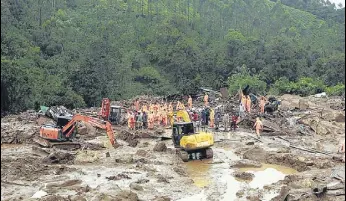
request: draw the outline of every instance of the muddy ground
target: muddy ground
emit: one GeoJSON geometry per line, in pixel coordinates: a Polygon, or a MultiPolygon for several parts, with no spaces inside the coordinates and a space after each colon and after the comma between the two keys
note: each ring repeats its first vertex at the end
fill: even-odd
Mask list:
{"type": "Polygon", "coordinates": [[[159,129],[152,131],[138,131],[131,136],[124,127],[114,127],[120,147],[116,149],[111,147],[105,134],[87,126],[87,130],[78,137],[86,143],[82,150],[68,151],[40,148],[31,139],[38,134],[39,126],[51,119],[38,116],[30,112],[5,117],[1,119],[1,200],[130,200],[149,200],[164,201],[173,200],[186,201],[213,200],[217,201],[244,200],[345,200],[345,164],[341,160],[342,154],[337,153],[339,144],[345,137],[345,125],[344,99],[338,97],[332,98],[302,98],[286,95],[281,97],[282,105],[279,112],[264,117],[267,128],[260,139],[254,138],[254,131],[247,126],[253,119],[251,114],[244,120],[237,131],[231,132],[216,131],[207,129],[215,135],[214,155],[213,159],[182,162],[176,154],[171,140],[161,141],[160,136],[170,135],[171,130],[159,129]]]}

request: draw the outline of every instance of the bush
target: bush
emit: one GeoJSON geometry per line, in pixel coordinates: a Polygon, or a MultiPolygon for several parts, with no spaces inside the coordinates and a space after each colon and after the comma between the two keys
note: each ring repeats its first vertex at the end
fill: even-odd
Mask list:
{"type": "Polygon", "coordinates": [[[344,96],[345,94],[345,85],[340,83],[334,86],[328,87],[327,86],[325,90],[328,95],[335,96],[344,96]]]}
{"type": "Polygon", "coordinates": [[[241,87],[242,89],[248,85],[250,86],[250,89],[251,93],[264,94],[266,90],[266,84],[264,81],[260,80],[258,76],[252,76],[248,74],[235,74],[228,78],[229,88],[229,93],[232,94],[236,94],[241,87]]]}
{"type": "Polygon", "coordinates": [[[291,84],[288,79],[289,78],[283,77],[282,77],[274,83],[270,88],[269,93],[273,95],[289,94],[291,93],[292,87],[291,89],[291,84]]]}
{"type": "Polygon", "coordinates": [[[326,87],[323,82],[323,81],[319,79],[315,79],[308,77],[304,77],[297,80],[299,81],[295,83],[291,82],[290,86],[291,88],[291,92],[295,94],[305,96],[312,95],[318,93],[320,93],[324,91],[326,87]]]}
{"type": "Polygon", "coordinates": [[[275,82],[273,86],[270,89],[270,93],[274,95],[281,95],[286,93],[291,94],[293,94],[305,96],[312,95],[314,94],[323,92],[326,88],[322,80],[305,77],[301,78],[296,82],[289,82],[288,79],[284,77],[285,78],[281,78],[275,82]]]}

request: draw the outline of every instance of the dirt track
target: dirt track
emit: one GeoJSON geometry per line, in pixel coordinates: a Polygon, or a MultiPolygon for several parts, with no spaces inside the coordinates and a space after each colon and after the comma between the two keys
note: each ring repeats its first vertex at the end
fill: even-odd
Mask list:
{"type": "MultiPolygon", "coordinates": [[[[275,116],[267,116],[266,120],[274,125],[269,128],[272,132],[263,133],[263,137],[259,141],[253,138],[254,134],[244,124],[238,131],[230,133],[224,132],[215,132],[214,159],[183,163],[177,156],[170,140],[164,142],[168,149],[161,152],[154,151],[155,146],[160,140],[156,138],[142,138],[160,134],[153,132],[146,136],[137,133],[136,139],[138,144],[130,147],[127,138],[118,141],[124,145],[116,149],[109,146],[108,139],[101,133],[94,133],[93,137],[87,136],[81,137],[91,143],[103,143],[106,148],[97,147],[92,150],[88,149],[65,153],[63,151],[48,149],[44,150],[35,148],[31,140],[32,135],[37,135],[38,123],[34,117],[26,118],[27,114],[19,116],[9,116],[2,119],[1,176],[1,200],[27,200],[40,190],[48,194],[40,200],[182,200],[285,200],[345,200],[345,188],[344,184],[345,164],[340,161],[341,154],[336,153],[340,141],[345,138],[344,127],[344,122],[340,121],[340,115],[344,115],[342,108],[345,102],[338,99],[328,101],[331,105],[319,99],[312,98],[308,100],[309,108],[304,110],[288,108],[296,103],[288,98],[284,97],[281,111],[275,116]],[[313,194],[313,189],[322,189],[327,186],[328,191],[319,197],[313,194]],[[299,117],[302,122],[289,120],[293,117],[299,117]],[[22,144],[3,144],[8,139],[13,143],[22,144]],[[260,168],[251,168],[254,166],[263,166],[260,168]],[[53,156],[49,153],[60,153],[53,156]],[[291,105],[284,102],[290,101],[291,105]],[[304,124],[304,130],[300,129],[304,124]]],[[[116,131],[119,135],[124,128],[115,127],[116,131]]],[[[170,130],[165,130],[169,136],[170,130]]]]}

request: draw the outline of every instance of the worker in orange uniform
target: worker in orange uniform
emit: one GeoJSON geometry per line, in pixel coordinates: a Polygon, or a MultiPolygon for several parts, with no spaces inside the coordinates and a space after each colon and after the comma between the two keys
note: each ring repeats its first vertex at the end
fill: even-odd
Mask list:
{"type": "Polygon", "coordinates": [[[210,109],[210,118],[209,116],[210,120],[210,127],[213,128],[214,128],[215,117],[215,113],[213,109],[210,109]]]}
{"type": "Polygon", "coordinates": [[[250,114],[251,110],[251,100],[250,96],[247,96],[246,99],[246,106],[247,112],[249,112],[250,114]]]}
{"type": "Polygon", "coordinates": [[[130,130],[131,128],[131,114],[132,116],[131,111],[127,111],[128,127],[130,130]]]}
{"type": "Polygon", "coordinates": [[[263,125],[259,117],[257,117],[256,120],[256,122],[255,122],[253,127],[256,129],[256,134],[259,139],[260,137],[260,130],[263,130],[263,125]]]}
{"type": "Polygon", "coordinates": [[[135,104],[134,102],[135,107],[135,111],[138,112],[140,110],[140,106],[139,99],[136,99],[135,104]]]}
{"type": "Polygon", "coordinates": [[[181,102],[179,101],[177,101],[176,109],[177,111],[181,109],[181,102]]]}
{"type": "Polygon", "coordinates": [[[162,116],[163,112],[161,107],[158,111],[157,116],[157,123],[158,125],[162,125],[162,118],[163,120],[162,116]]]}
{"type": "Polygon", "coordinates": [[[168,112],[172,111],[173,113],[173,107],[171,102],[170,101],[168,108],[168,112]]]}
{"type": "Polygon", "coordinates": [[[148,110],[147,105],[144,104],[142,107],[142,112],[147,112],[148,110]]]}
{"type": "Polygon", "coordinates": [[[154,113],[153,112],[149,112],[148,119],[148,129],[153,129],[154,127],[154,113]]]}
{"type": "Polygon", "coordinates": [[[260,99],[260,105],[259,103],[260,109],[260,113],[263,114],[264,114],[264,109],[266,102],[266,98],[263,96],[261,96],[260,99]]]}
{"type": "Polygon", "coordinates": [[[189,94],[188,102],[188,106],[191,111],[192,108],[192,98],[189,94]]]}
{"type": "Polygon", "coordinates": [[[150,102],[149,109],[149,113],[152,112],[154,112],[154,105],[151,103],[150,102]]]}
{"type": "Polygon", "coordinates": [[[162,122],[161,120],[163,126],[165,126],[163,127],[167,126],[167,113],[165,109],[163,109],[161,113],[162,118],[162,122]]]}
{"type": "Polygon", "coordinates": [[[128,121],[130,130],[134,130],[136,121],[135,120],[135,116],[133,112],[131,112],[129,113],[129,117],[128,121]]]}
{"type": "Polygon", "coordinates": [[[241,102],[245,109],[245,112],[247,112],[246,105],[247,100],[245,95],[243,94],[242,93],[241,102]]]}
{"type": "Polygon", "coordinates": [[[207,93],[205,93],[204,100],[204,105],[207,106],[208,106],[209,97],[207,93]]]}

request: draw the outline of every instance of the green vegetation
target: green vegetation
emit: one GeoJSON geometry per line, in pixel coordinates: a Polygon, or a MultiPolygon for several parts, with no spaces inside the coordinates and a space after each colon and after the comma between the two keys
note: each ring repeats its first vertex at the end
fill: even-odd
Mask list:
{"type": "Polygon", "coordinates": [[[139,94],[151,94],[166,95],[179,92],[187,94],[202,86],[215,88],[229,86],[231,92],[248,82],[260,93],[271,88],[278,93],[286,92],[304,94],[309,94],[319,90],[324,84],[328,93],[340,94],[345,82],[345,32],[344,9],[335,10],[333,6],[318,0],[283,0],[275,2],[268,0],[96,0],[3,0],[1,4],[1,112],[15,112],[44,105],[62,104],[68,107],[99,106],[103,97],[108,97],[113,100],[132,97],[139,94]],[[240,69],[246,64],[246,75],[240,69]],[[291,84],[283,87],[279,82],[291,84]]]}

